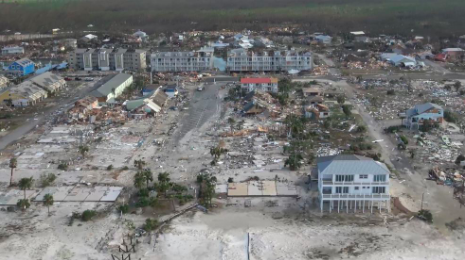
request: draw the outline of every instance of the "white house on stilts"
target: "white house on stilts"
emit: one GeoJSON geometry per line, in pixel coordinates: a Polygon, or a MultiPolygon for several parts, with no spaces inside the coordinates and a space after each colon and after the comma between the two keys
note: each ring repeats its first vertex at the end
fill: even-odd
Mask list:
{"type": "Polygon", "coordinates": [[[366,157],[355,155],[334,155],[336,156],[319,157],[317,160],[318,182],[319,199],[321,212],[326,209],[330,212],[334,211],[341,212],[362,212],[369,211],[372,213],[374,208],[380,211],[384,209],[390,212],[389,178],[390,172],[385,164],[366,157]]]}

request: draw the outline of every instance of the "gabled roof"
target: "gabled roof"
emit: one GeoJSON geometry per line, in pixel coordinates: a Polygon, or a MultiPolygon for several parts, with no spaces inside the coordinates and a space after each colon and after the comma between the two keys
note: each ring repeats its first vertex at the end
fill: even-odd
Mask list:
{"type": "Polygon", "coordinates": [[[442,109],[442,107],[438,105],[431,103],[425,103],[423,104],[415,105],[415,109],[417,114],[421,114],[429,110],[434,108],[438,109],[442,109]]]}
{"type": "Polygon", "coordinates": [[[347,175],[364,174],[372,175],[375,174],[389,174],[390,172],[384,163],[379,162],[367,157],[356,155],[337,155],[331,156],[321,157],[317,158],[317,164],[318,170],[320,174],[326,174],[333,175],[338,174],[342,175],[347,174],[347,175]]]}
{"type": "Polygon", "coordinates": [[[25,66],[32,64],[33,64],[35,63],[31,61],[31,60],[27,58],[24,58],[20,59],[12,63],[17,63],[18,65],[25,66]]]}
{"type": "Polygon", "coordinates": [[[127,74],[123,73],[120,73],[111,78],[111,79],[98,88],[92,92],[92,96],[99,97],[105,97],[112,92],[112,89],[116,89],[118,87],[124,82],[128,80],[130,78],[132,78],[132,75],[127,74]]]}
{"type": "Polygon", "coordinates": [[[62,84],[66,84],[63,78],[50,72],[46,72],[42,74],[41,74],[30,79],[32,82],[39,86],[48,90],[54,91],[57,86],[51,86],[57,83],[62,84]]]}

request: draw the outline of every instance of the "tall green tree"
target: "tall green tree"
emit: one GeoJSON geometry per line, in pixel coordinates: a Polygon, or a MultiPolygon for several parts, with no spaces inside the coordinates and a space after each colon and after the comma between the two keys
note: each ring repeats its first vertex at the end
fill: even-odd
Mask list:
{"type": "Polygon", "coordinates": [[[211,207],[212,205],[212,200],[215,194],[215,187],[217,182],[217,178],[210,174],[206,174],[204,173],[197,176],[197,182],[199,185],[199,197],[201,197],[205,207],[211,207]]]}
{"type": "Polygon", "coordinates": [[[35,180],[31,177],[29,178],[24,178],[20,179],[19,183],[18,185],[20,189],[24,191],[24,200],[26,200],[26,190],[31,189],[33,185],[34,181],[35,180]]]}
{"type": "Polygon", "coordinates": [[[149,169],[144,169],[143,171],[142,169],[142,174],[146,182],[146,186],[148,190],[149,184],[149,182],[153,181],[153,174],[151,170],[149,169]]]}
{"type": "Polygon", "coordinates": [[[48,211],[48,215],[50,215],[50,210],[49,212],[50,205],[51,207],[54,203],[54,200],[53,195],[49,194],[45,194],[44,198],[43,199],[43,203],[46,207],[47,206],[48,211]]]}
{"type": "Polygon", "coordinates": [[[235,120],[234,118],[230,117],[229,116],[228,120],[227,120],[230,127],[231,134],[232,132],[233,134],[234,129],[234,125],[236,121],[235,120]]]}
{"type": "Polygon", "coordinates": [[[12,185],[13,181],[14,170],[17,168],[17,159],[14,157],[10,159],[9,164],[9,168],[11,169],[10,178],[10,186],[12,185]]]}
{"type": "Polygon", "coordinates": [[[139,189],[142,189],[146,181],[144,174],[140,171],[138,171],[134,176],[134,186],[139,189]]]}

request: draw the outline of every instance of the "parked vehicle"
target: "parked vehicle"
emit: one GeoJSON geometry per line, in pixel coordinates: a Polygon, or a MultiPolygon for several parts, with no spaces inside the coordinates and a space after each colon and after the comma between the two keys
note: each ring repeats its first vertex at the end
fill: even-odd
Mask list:
{"type": "Polygon", "coordinates": [[[72,78],[68,77],[65,77],[64,80],[67,81],[72,81],[72,78]]]}
{"type": "Polygon", "coordinates": [[[92,81],[95,79],[91,77],[87,77],[83,80],[88,81],[92,81]]]}
{"type": "Polygon", "coordinates": [[[75,77],[76,82],[77,81],[81,81],[82,79],[79,77],[75,77]]]}

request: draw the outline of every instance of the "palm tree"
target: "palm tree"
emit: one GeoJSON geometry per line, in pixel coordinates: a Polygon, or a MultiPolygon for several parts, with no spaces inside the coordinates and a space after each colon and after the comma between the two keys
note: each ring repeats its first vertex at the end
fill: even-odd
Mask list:
{"type": "Polygon", "coordinates": [[[85,145],[82,145],[78,147],[79,151],[84,158],[85,156],[85,154],[89,151],[89,147],[85,145]]]}
{"type": "Polygon", "coordinates": [[[17,159],[14,157],[10,159],[9,166],[11,168],[10,185],[11,186],[13,182],[13,179],[14,169],[18,168],[17,167],[17,159]]]}
{"type": "Polygon", "coordinates": [[[147,163],[143,160],[135,160],[134,163],[134,165],[140,172],[146,164],[147,163]]]}
{"type": "Polygon", "coordinates": [[[169,173],[167,172],[161,172],[163,173],[159,173],[157,178],[159,182],[169,182],[170,180],[169,173]]]}
{"type": "Polygon", "coordinates": [[[159,172],[157,179],[158,179],[158,183],[155,184],[155,187],[158,193],[164,193],[165,197],[167,196],[167,192],[172,185],[172,184],[170,181],[169,173],[167,172],[161,172],[160,174],[159,172]]]}
{"type": "Polygon", "coordinates": [[[26,191],[27,189],[31,189],[34,182],[34,180],[31,176],[30,178],[24,178],[20,179],[19,184],[19,188],[23,190],[24,192],[24,200],[26,200],[26,191]]]}
{"type": "Polygon", "coordinates": [[[153,181],[153,175],[150,169],[146,169],[142,171],[142,174],[146,182],[147,190],[149,186],[149,182],[152,181],[153,181]]]}
{"type": "Polygon", "coordinates": [[[134,179],[134,186],[139,189],[143,189],[142,188],[146,181],[145,178],[144,174],[140,171],[139,171],[135,174],[134,179]]]}
{"type": "Polygon", "coordinates": [[[233,133],[235,121],[234,118],[230,117],[229,117],[227,121],[228,121],[228,123],[230,126],[231,133],[233,133]]]}
{"type": "Polygon", "coordinates": [[[53,205],[54,204],[54,200],[53,195],[49,194],[45,194],[44,198],[43,199],[43,203],[46,207],[47,206],[48,211],[48,215],[50,215],[49,207],[53,205]]]}

